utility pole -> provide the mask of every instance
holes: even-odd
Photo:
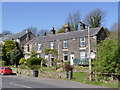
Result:
[[[90,30],[88,25],[88,51],[89,63],[89,80],[91,81],[92,80],[91,71],[91,52],[90,39]]]
[[[90,31],[89,26],[84,24],[82,20],[81,22],[78,22],[82,24],[81,25],[87,26],[88,30],[88,52],[89,64],[89,78],[90,82],[92,80],[91,71],[92,73],[91,66],[92,68],[91,63],[91,52],[90,39]]]

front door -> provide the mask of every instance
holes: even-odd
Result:
[[[74,54],[71,54],[70,59],[70,64],[73,65]]]

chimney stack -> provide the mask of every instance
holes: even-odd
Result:
[[[30,32],[29,31],[29,29],[26,29],[26,33]]]
[[[53,26],[52,29],[50,32],[51,35],[56,34],[56,29],[55,31]]]
[[[70,32],[70,30],[69,23],[67,23],[64,25],[65,33]]]
[[[80,23],[80,28],[81,30],[86,29],[85,26],[84,22],[82,20]]]

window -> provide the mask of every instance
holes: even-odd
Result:
[[[54,49],[54,42],[52,40],[50,43],[50,49]]]
[[[68,48],[68,42],[69,41],[65,40],[63,42],[63,48]]]
[[[86,42],[84,37],[80,38],[80,45],[81,47],[85,47],[86,46]]]
[[[63,60],[67,61],[68,59],[68,54],[69,53],[65,52],[63,54]]]
[[[85,59],[86,58],[85,51],[80,51],[80,57],[81,59]]]
[[[38,46],[38,50],[41,50],[41,43],[39,43]]]
[[[27,50],[29,53],[30,50],[29,45],[27,45]]]

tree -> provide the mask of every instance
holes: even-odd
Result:
[[[6,40],[3,46],[3,49],[2,50],[4,55],[2,56],[5,58],[3,58],[6,62],[7,65],[10,65],[10,56],[11,52],[15,49],[16,46],[17,48],[17,42],[16,42],[12,40]]]
[[[38,36],[47,36],[48,34],[48,30],[41,29],[38,33]]]
[[[105,12],[100,9],[95,9],[91,11],[85,18],[85,23],[86,23],[91,27],[89,28],[93,28],[100,27],[103,21],[105,16]]]
[[[45,30],[44,35],[45,36],[47,36],[47,32]]]
[[[2,36],[9,35],[7,34],[12,34],[10,31],[6,30],[5,29],[2,33]]]
[[[27,29],[31,31],[34,35],[37,35],[38,31],[37,28],[33,27],[28,27]],[[26,29],[25,28],[25,30],[26,30]]]
[[[16,48],[11,52],[10,57],[10,62],[12,65],[16,65],[16,68],[18,66],[19,62],[19,60],[23,57],[22,53],[18,47],[14,47]]]
[[[117,77],[120,82],[120,55],[119,57],[120,51],[120,41],[116,40],[118,39],[113,39],[109,38],[108,39],[102,42],[98,45],[99,48],[97,52],[97,60],[96,58],[93,62],[94,67],[93,65],[93,70],[95,70],[97,72],[102,73],[106,73],[108,74],[115,73],[113,74]]]
[[[120,24],[116,23],[114,23],[111,28],[111,30],[110,37],[113,38],[114,38],[118,39],[118,37],[120,34],[119,30],[118,29],[120,28]]]
[[[66,22],[70,24],[72,30],[78,30],[79,23],[80,19],[80,15],[79,11],[75,11],[77,12],[70,13],[66,20]]]
[[[63,26],[56,32],[59,33],[65,33],[64,26]]]

